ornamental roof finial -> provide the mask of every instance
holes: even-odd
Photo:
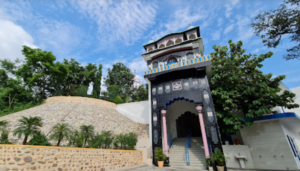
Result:
[[[189,23],[189,26],[191,26],[191,23]]]
[[[169,32],[170,34],[170,29]]]

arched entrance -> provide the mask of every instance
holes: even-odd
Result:
[[[192,113],[189,111],[187,111],[176,119],[176,123],[177,137],[179,138],[183,137],[187,137],[189,135],[193,137],[200,137],[201,135],[199,118],[196,114]]]

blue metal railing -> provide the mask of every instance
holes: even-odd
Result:
[[[173,140],[172,136],[171,136],[168,142],[169,149],[171,145],[171,148],[173,148]]]
[[[187,138],[185,148],[186,162],[187,166],[190,166],[189,153],[188,148],[191,148],[191,138],[190,140],[191,134],[191,129],[190,131],[189,129]]]
[[[188,148],[192,147],[191,146],[190,136],[188,136],[187,139],[186,143],[185,148],[186,162],[187,166],[190,166],[189,153]]]

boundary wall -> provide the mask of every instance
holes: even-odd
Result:
[[[8,170],[12,171],[39,170],[56,170],[61,171],[65,170],[72,171],[77,171],[81,170],[90,171],[94,170],[105,171],[111,170],[143,164],[144,162],[143,155],[143,151],[131,150],[123,150],[103,149],[81,148],[62,147],[44,146],[16,145],[4,145],[0,144],[0,171],[4,171]]]

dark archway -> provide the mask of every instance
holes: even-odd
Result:
[[[183,137],[187,137],[190,132],[191,134],[191,136],[194,137],[201,137],[201,133],[200,126],[199,117],[195,114],[188,111],[187,111],[176,119],[176,123],[177,135],[178,138]]]

